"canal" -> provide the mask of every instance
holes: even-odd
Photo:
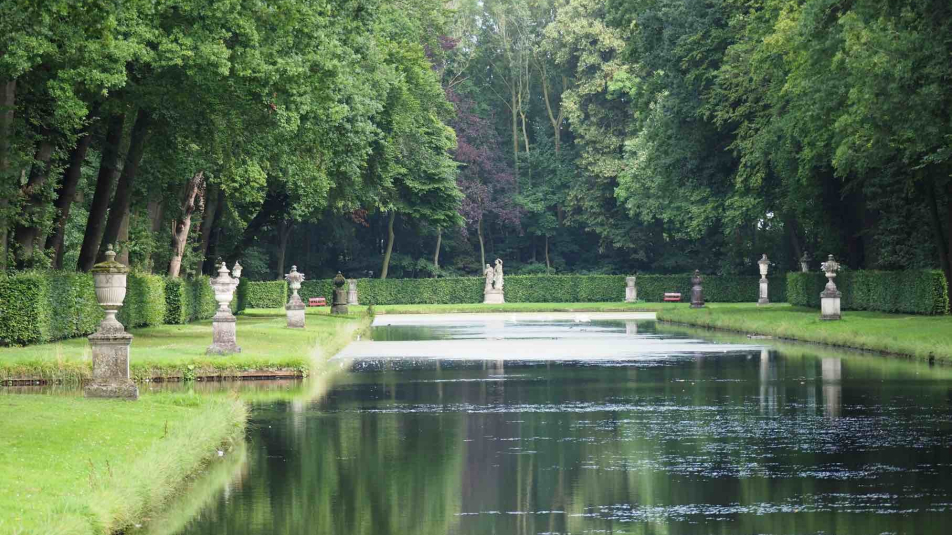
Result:
[[[636,317],[588,315],[555,316],[377,317],[371,340],[358,341],[330,362],[339,372],[324,395],[312,401],[279,400],[255,403],[245,445],[232,453],[182,501],[190,519],[150,526],[180,534],[409,534],[763,533],[946,533],[952,510],[952,371],[925,364],[795,345],[787,346],[670,327]]]

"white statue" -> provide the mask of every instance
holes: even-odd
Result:
[[[484,293],[488,292],[493,288],[494,270],[490,264],[486,264],[485,271],[484,269],[485,282]]]
[[[503,276],[502,259],[497,258],[495,262],[495,267],[493,285],[496,290],[503,290]]]

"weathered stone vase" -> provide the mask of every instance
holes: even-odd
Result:
[[[832,320],[841,320],[841,298],[842,294],[837,289],[834,282],[836,276],[836,272],[840,269],[841,265],[835,261],[832,254],[828,256],[828,261],[821,264],[821,269],[829,280],[820,296],[821,300],[821,320],[831,321]]]
[[[696,270],[692,278],[691,308],[704,308],[703,289],[701,285],[703,280],[699,270]]]
[[[348,279],[348,290],[347,305],[359,305],[358,299],[357,284],[357,279]]]
[[[768,291],[768,282],[767,275],[769,267],[769,261],[767,258],[766,254],[763,254],[762,259],[758,261],[761,278],[759,282],[759,293],[758,306],[769,304]]]
[[[332,305],[331,310],[331,314],[347,314],[348,310],[347,305],[348,290],[345,288],[346,280],[340,271],[333,280],[334,288]]]
[[[138,399],[138,388],[130,378],[129,367],[130,346],[133,336],[125,332],[123,325],[115,317],[122,305],[125,297],[128,268],[115,260],[116,254],[110,244],[105,255],[107,261],[94,265],[92,272],[97,300],[106,312],[106,316],[101,323],[99,330],[88,338],[91,347],[93,370],[91,383],[84,388],[85,397],[134,399]]]
[[[305,306],[298,293],[305,276],[297,271],[296,266],[292,266],[291,272],[286,275],[286,279],[292,292],[292,294],[286,306],[287,324],[289,328],[305,328]]]
[[[213,342],[207,350],[207,354],[216,354],[223,355],[241,352],[241,348],[237,345],[236,334],[236,319],[229,307],[234,296],[234,292],[238,285],[242,268],[237,261],[232,271],[234,277],[230,276],[226,264],[222,261],[218,277],[210,279],[210,284],[214,291],[216,300],[219,307],[213,319]]]
[[[633,303],[637,301],[637,297],[636,276],[626,277],[625,303]]]

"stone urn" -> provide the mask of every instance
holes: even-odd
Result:
[[[291,271],[285,277],[292,292],[292,294],[286,306],[287,324],[288,328],[305,328],[305,306],[298,292],[305,277],[302,273],[298,272],[296,266],[292,266]]]
[[[821,271],[823,271],[828,279],[828,281],[820,295],[821,301],[821,320],[837,320],[841,319],[841,298],[842,294],[837,289],[834,280],[837,272],[842,266],[835,260],[832,254],[828,256],[828,261],[821,264]]]
[[[767,276],[770,263],[765,253],[758,262],[761,278],[759,282],[759,294],[758,305],[764,305],[769,304],[768,293],[768,283]]]
[[[357,279],[348,279],[348,290],[347,305],[359,305],[358,298],[357,283]]]
[[[704,304],[702,282],[703,279],[698,269],[693,274],[691,281],[692,281],[692,286],[691,301],[690,308],[703,308]]]
[[[222,261],[217,277],[210,279],[210,284],[213,289],[218,306],[218,310],[213,318],[213,342],[206,352],[210,354],[227,354],[240,352],[241,350],[236,341],[236,318],[231,312],[229,305],[233,299],[235,291],[238,285],[242,268],[237,261],[231,273],[235,276],[230,276],[226,263]]]
[[[637,295],[636,276],[630,276],[625,278],[626,282],[625,303],[633,303],[637,301]]]
[[[138,399],[138,389],[130,378],[129,367],[130,348],[133,337],[125,331],[123,325],[117,320],[116,315],[123,304],[126,291],[128,268],[115,260],[116,254],[111,245],[107,245],[106,261],[95,265],[91,270],[97,300],[107,315],[100,324],[99,330],[88,338],[91,349],[93,370],[91,383],[84,388],[84,395],[88,397]]]
[[[348,310],[347,305],[348,290],[344,286],[348,283],[340,271],[333,280],[334,287],[331,314],[347,314]]]

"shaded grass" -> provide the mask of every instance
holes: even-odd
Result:
[[[613,303],[597,302],[595,303],[508,303],[497,305],[493,305],[477,303],[461,304],[415,305],[384,305],[372,307],[375,314],[428,314],[451,313],[482,313],[505,312],[621,312],[654,311],[686,304],[656,303],[641,302],[637,303],[629,303],[619,302]]]
[[[277,309],[239,316],[237,327],[241,353],[226,356],[204,355],[212,337],[211,321],[205,321],[184,325],[167,325],[131,330],[134,337],[130,361],[130,372],[137,381],[156,378],[228,377],[248,371],[293,371],[307,376],[312,370],[317,358],[331,350],[335,352],[349,341],[355,329],[366,326],[369,321],[365,315],[357,314],[334,316],[317,314],[310,315],[305,329],[287,329],[284,311]],[[39,379],[56,382],[79,383],[88,380],[91,375],[90,347],[85,337],[55,343],[15,348],[0,348],[0,380],[21,379]]]
[[[0,419],[3,423],[0,447],[0,533],[27,534],[109,534],[137,524],[164,505],[187,477],[201,470],[209,458],[216,457],[218,448],[226,449],[241,439],[247,414],[245,404],[232,397],[179,394],[146,394],[137,402],[110,400],[89,400],[79,397],[31,395],[0,395]]]
[[[682,307],[666,308],[658,311],[658,319],[664,321],[771,336],[888,353],[918,358],[952,361],[952,316],[929,316],[892,314],[873,312],[847,311],[843,313],[843,319],[838,321],[820,321],[818,310],[782,304],[773,304],[762,307],[751,304],[719,304],[715,303],[698,310]]]

